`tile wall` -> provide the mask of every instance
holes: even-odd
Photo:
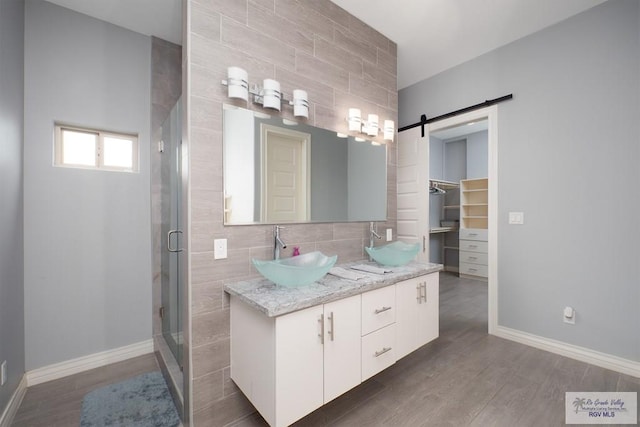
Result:
[[[396,44],[328,0],[187,0],[186,38],[185,43],[188,92],[187,117],[187,136],[190,155],[190,247],[191,337],[194,426],[222,426],[247,416],[255,411],[229,378],[230,348],[228,299],[221,290],[224,283],[257,276],[249,261],[254,257],[265,258],[271,257],[273,236],[272,226],[223,226],[222,104],[230,102],[220,81],[226,78],[226,67],[234,65],[248,70],[251,84],[271,77],[281,82],[283,92],[290,97],[293,88],[307,89],[311,102],[309,124],[337,131],[346,131],[346,116],[348,107],[359,107],[364,114],[377,113],[381,120],[392,119],[397,123]],[[283,234],[290,248],[300,245],[302,253],[315,250],[338,255],[340,262],[365,259],[363,247],[368,243],[368,223],[324,223],[290,225]],[[388,144],[388,221],[378,227],[396,229],[396,144]],[[228,238],[228,259],[213,260],[213,238]],[[291,109],[285,108],[280,116],[292,119]],[[250,108],[245,103],[235,104]]]

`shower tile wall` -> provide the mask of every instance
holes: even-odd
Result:
[[[290,94],[294,88],[307,89],[310,101],[310,124],[338,131],[346,131],[346,116],[348,107],[359,107],[364,114],[377,113],[381,120],[392,119],[397,123],[396,44],[328,0],[188,0],[187,39],[185,44],[189,86],[187,116],[190,157],[190,289],[191,293],[193,404],[195,426],[224,425],[246,416],[255,411],[229,379],[229,307],[222,289],[223,283],[258,276],[250,261],[252,257],[267,258],[271,256],[273,235],[271,226],[223,226],[222,134],[222,103],[233,103],[245,107],[245,103],[230,102],[220,81],[226,77],[226,67],[234,65],[247,69],[251,83],[271,77],[279,81],[285,94]],[[292,246],[300,246],[303,252],[316,250],[338,255],[340,262],[365,259],[363,247],[368,243],[367,223],[325,223],[288,226],[283,236],[289,246],[283,256],[290,256]],[[378,227],[396,229],[396,145],[388,144],[388,221]],[[228,238],[228,260],[213,260],[213,238]],[[284,107],[281,117],[292,118],[291,109]]]

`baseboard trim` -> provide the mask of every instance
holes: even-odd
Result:
[[[567,357],[638,378],[640,378],[640,362],[633,361],[582,347],[547,338],[501,326],[497,326],[494,331],[495,336],[513,341]]]
[[[153,339],[144,341],[115,349],[105,351],[58,363],[29,371],[26,373],[27,385],[32,386],[71,375],[125,360],[154,352]]]
[[[13,421],[16,415],[24,397],[26,393],[27,389],[27,384],[26,375],[23,375],[21,380],[19,383],[17,388],[13,394],[2,414],[0,417],[0,427],[9,427]]]

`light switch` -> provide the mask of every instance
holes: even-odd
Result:
[[[516,225],[523,225],[524,223],[524,213],[522,212],[509,212],[509,224]]]
[[[226,259],[227,257],[227,239],[215,239],[214,242],[214,259]]]
[[[393,229],[389,228],[387,229],[386,230],[386,240],[387,242],[392,241],[393,236],[392,235],[392,230]]]

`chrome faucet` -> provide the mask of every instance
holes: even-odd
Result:
[[[280,255],[280,248],[284,249],[288,246],[281,240],[280,235],[280,230],[285,228],[286,227],[278,226],[276,225],[274,229],[274,258],[275,260],[279,259]]]
[[[380,239],[383,238],[379,235],[377,233],[375,229],[375,224],[374,222],[370,222],[369,233],[370,231],[370,243],[369,247],[372,248],[374,247],[374,238]]]

